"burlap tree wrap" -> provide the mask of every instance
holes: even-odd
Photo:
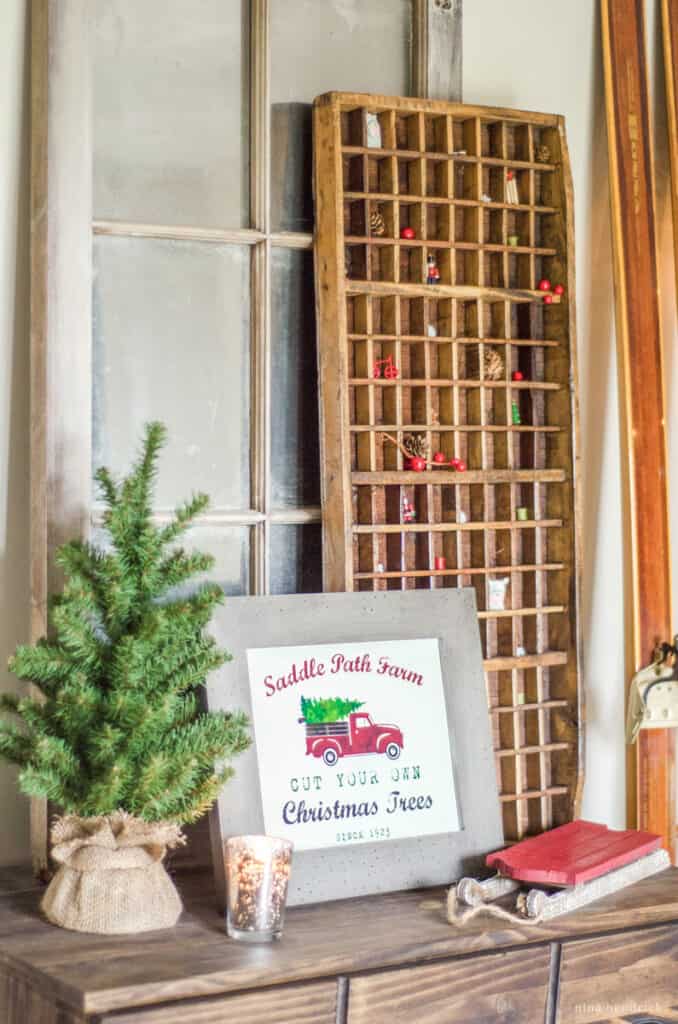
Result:
[[[182,844],[185,840],[178,825],[166,822],[149,823],[120,811],[107,816],[84,818],[71,815],[58,819],[51,830],[52,857],[60,866],[42,899],[42,910],[50,922],[71,930],[103,934],[135,933],[174,926],[181,914],[182,904],[178,893],[162,863],[167,849]]]

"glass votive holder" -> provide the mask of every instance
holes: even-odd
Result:
[[[226,931],[229,936],[235,939],[252,942],[269,942],[280,938],[282,934],[292,856],[293,844],[288,840],[260,835],[230,837],[225,843],[225,852],[227,887]]]

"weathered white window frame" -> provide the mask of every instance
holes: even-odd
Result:
[[[271,505],[271,254],[274,247],[309,251],[313,235],[271,231],[270,172],[270,49],[268,0],[250,0],[250,228],[221,231],[92,220],[91,5],[87,0],[33,0],[32,11],[32,186],[31,195],[32,281],[31,304],[31,637],[43,636],[47,628],[47,596],[58,584],[52,558],[55,548],[72,535],[87,535],[92,524],[91,475],[92,433],[92,234],[219,242],[250,246],[252,283],[251,492],[249,512],[216,513],[213,525],[248,526],[252,531],[251,593],[269,593],[271,528],[275,525],[320,522],[320,508],[276,509]],[[412,93],[457,100],[461,99],[461,0],[412,0]],[[34,866],[38,874],[47,870],[47,804],[41,800],[31,801],[31,838]]]

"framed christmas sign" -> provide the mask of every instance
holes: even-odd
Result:
[[[224,894],[222,842],[233,834],[262,833],[291,839],[295,849],[289,902],[298,903],[444,883],[469,869],[469,863],[503,843],[485,694],[474,591],[449,591],[311,595],[231,599],[214,621],[217,638],[234,656],[222,670],[229,679],[215,678],[207,693],[211,710],[248,707],[254,728],[255,744],[238,762],[236,778],[225,788],[213,812],[211,825],[218,889]]]

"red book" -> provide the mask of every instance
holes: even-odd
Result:
[[[650,833],[635,830],[615,831],[596,823],[580,820],[556,828],[539,836],[527,839],[508,848],[488,855],[485,863],[506,877],[525,882],[555,886],[571,886],[583,883],[636,860],[658,849],[661,845],[661,838]]]

